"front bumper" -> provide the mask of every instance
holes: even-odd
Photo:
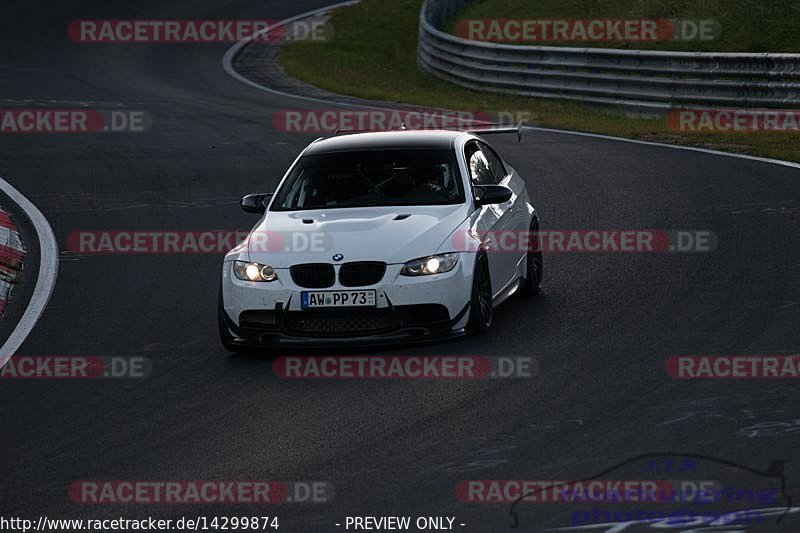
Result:
[[[396,307],[383,311],[377,316],[367,317],[360,314],[349,313],[340,309],[333,312],[291,311],[277,310],[270,313],[268,323],[253,321],[236,325],[225,312],[221,311],[225,323],[234,338],[232,343],[243,346],[271,346],[269,345],[309,347],[366,346],[419,342],[457,337],[466,334],[466,326],[457,326],[468,313],[469,304],[455,318],[441,320],[422,320],[426,313],[425,306],[408,306]],[[255,312],[249,317],[259,317]],[[346,326],[348,322],[357,326]]]
[[[301,292],[312,290],[296,286],[287,269],[278,271],[279,281],[270,283],[256,283],[239,280],[231,273],[231,262],[225,262],[223,268],[221,318],[233,337],[234,343],[246,346],[255,345],[318,346],[373,345],[431,340],[462,335],[466,332],[473,271],[471,254],[461,254],[459,263],[453,271],[432,276],[408,277],[399,275],[401,265],[389,265],[381,283],[357,288],[340,286],[338,282],[325,290],[360,290],[367,289],[376,291],[376,308],[342,308],[303,310],[301,306]]]

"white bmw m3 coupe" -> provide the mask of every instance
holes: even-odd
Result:
[[[219,325],[222,345],[230,351],[285,346],[330,346],[388,344],[487,332],[492,323],[493,308],[515,293],[538,294],[542,279],[542,254],[535,242],[540,223],[521,176],[490,147],[483,136],[492,133],[519,133],[519,129],[489,129],[481,131],[411,130],[346,134],[314,141],[295,160],[273,194],[250,194],[242,199],[242,209],[263,215],[246,239],[224,257],[219,298]],[[503,243],[528,243],[524,246],[499,246]]]

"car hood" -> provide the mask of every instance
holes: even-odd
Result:
[[[401,263],[438,252],[439,248],[466,218],[465,204],[441,206],[371,207],[284,212],[268,211],[247,239],[249,260],[271,265],[276,268],[287,268],[295,264],[313,262],[383,261],[389,263]]]

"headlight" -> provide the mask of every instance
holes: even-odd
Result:
[[[408,262],[404,265],[401,271],[401,275],[410,276],[416,276],[437,274],[451,271],[456,265],[458,261],[458,253],[450,253],[416,259]]]
[[[241,280],[255,282],[272,282],[278,279],[278,275],[276,270],[270,266],[252,262],[235,261],[233,264],[233,271],[236,277]]]

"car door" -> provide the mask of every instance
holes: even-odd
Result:
[[[516,175],[512,175],[499,156],[487,143],[477,141],[487,160],[495,183],[509,188],[512,192],[511,198],[505,203],[492,206],[499,213],[500,217],[497,227],[500,270],[503,275],[503,287],[515,280],[520,256],[519,250],[520,232],[524,229],[520,224],[521,214],[517,208],[518,198],[521,191],[520,181]]]
[[[493,291],[495,296],[510,283],[514,276],[515,268],[514,254],[502,249],[501,244],[508,240],[504,233],[510,229],[512,211],[508,211],[513,204],[513,194],[512,199],[507,203],[481,206],[474,226],[475,230],[483,239],[488,258]],[[465,155],[472,185],[493,185],[500,184],[503,180],[505,171],[501,161],[485,144],[473,139],[465,145]]]
[[[506,165],[493,148],[485,143],[479,142],[482,150],[487,156],[489,163],[498,184],[509,188],[512,192],[511,198],[502,207],[502,216],[500,220],[500,238],[499,247],[502,252],[504,262],[503,269],[508,269],[507,283],[513,281],[521,271],[521,266],[526,254],[525,248],[527,239],[522,235],[529,230],[530,218],[527,206],[528,198],[524,181],[512,168]]]

